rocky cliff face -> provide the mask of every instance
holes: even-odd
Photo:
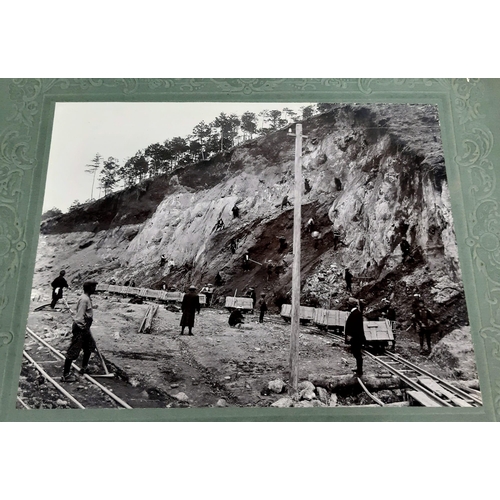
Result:
[[[411,293],[422,292],[428,304],[439,310],[444,325],[450,328],[467,321],[436,107],[428,105],[338,105],[330,111],[304,122],[303,173],[312,190],[303,193],[302,221],[313,218],[321,237],[317,242],[303,229],[302,274],[304,303],[315,293],[322,306],[336,308],[343,305],[347,296],[342,276],[345,268],[361,279],[354,284],[353,294],[365,300],[368,314],[377,315],[384,298],[392,299],[401,317],[408,317]],[[158,287],[163,283],[181,288],[194,282],[199,285],[213,281],[218,270],[224,278],[219,294],[242,294],[250,285],[279,302],[285,300],[291,284],[293,208],[280,208],[285,194],[293,201],[294,139],[283,130],[247,143],[212,159],[146,182],[142,185],[100,200],[86,207],[42,223],[41,245],[65,235],[72,253],[60,265],[68,267],[68,277],[98,276],[101,281],[114,277],[118,283],[130,278],[143,286]],[[403,264],[399,245],[404,235],[412,248],[412,258]],[[241,264],[244,251],[250,252],[251,268],[244,273]],[[162,253],[175,263],[175,268],[158,266]],[[232,238],[238,239],[238,249],[232,254],[229,244]],[[225,229],[213,231],[219,217],[225,222]],[[237,202],[241,216],[234,219],[231,210]],[[279,235],[287,240],[288,246],[280,249]],[[275,264],[270,275],[265,264],[270,260]]]

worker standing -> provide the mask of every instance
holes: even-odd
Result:
[[[352,308],[345,324],[345,337],[346,343],[350,343],[351,347],[351,351],[356,361],[356,366],[355,375],[360,378],[363,374],[362,346],[366,341],[363,325],[363,317],[358,305],[358,301],[351,296],[348,301],[350,307]]]
[[[210,307],[212,299],[214,293],[214,289],[213,284],[209,283],[205,286],[204,286],[200,292],[201,293],[205,294],[206,298],[206,307]]]
[[[193,336],[192,329],[194,325],[196,311],[200,314],[200,306],[199,297],[196,292],[196,288],[194,285],[190,285],[188,293],[184,295],[181,306],[182,314],[180,325],[181,327],[181,335],[184,335],[184,330],[186,326],[188,329],[188,335]]]
[[[259,320],[260,323],[263,323],[264,316],[266,311],[268,310],[267,303],[265,299],[265,293],[261,293],[258,305],[260,313]]]
[[[78,359],[80,353],[83,349],[82,369],[80,373],[83,374],[87,372],[90,357],[96,346],[90,330],[93,320],[93,311],[91,295],[95,294],[97,283],[96,281],[86,281],[83,285],[83,293],[78,300],[72,326],[72,332],[73,336],[69,347],[66,354],[63,376],[61,381],[66,382],[71,382],[76,380],[71,371],[72,362]]]
[[[253,307],[251,308],[255,309],[256,301],[256,293],[254,288],[250,287],[247,293],[247,296],[251,298],[252,300]]]
[[[431,335],[436,325],[436,322],[432,313],[429,309],[425,307],[423,300],[419,300],[417,309],[415,313],[415,320],[417,332],[419,336],[420,346],[420,353],[422,354],[424,351],[424,336],[426,341],[428,350],[430,353],[431,349]]]
[[[68,284],[65,278],[64,279],[65,273],[63,269],[57,278],[55,278],[51,284],[52,288],[52,300],[50,306],[53,310],[58,301],[63,297],[63,288],[69,288]]]

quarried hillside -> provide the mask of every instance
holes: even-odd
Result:
[[[383,298],[392,301],[401,320],[410,322],[410,303],[414,293],[420,293],[438,313],[445,332],[466,323],[467,319],[436,107],[428,105],[340,105],[303,123],[303,173],[308,185],[304,186],[302,213],[303,220],[302,263],[303,303],[314,302],[324,307],[343,308],[348,295],[343,278],[346,267],[354,274],[353,294],[365,301],[365,315],[377,317],[384,305]],[[192,283],[199,286],[214,281],[218,271],[223,279],[216,296],[242,295],[251,287],[268,294],[269,302],[278,306],[289,299],[291,283],[293,207],[281,205],[286,195],[293,204],[294,138],[282,130],[246,143],[211,159],[144,182],[140,185],[112,195],[67,214],[43,222],[41,230],[40,252],[54,248],[57,253],[53,268],[37,268],[45,283],[58,268],[66,268],[68,277],[78,283],[88,277],[120,283],[135,281],[137,285],[159,288],[163,285],[183,290]],[[403,262],[400,246],[403,237],[408,239],[412,255]],[[314,220],[317,239],[305,227],[310,217]],[[251,258],[249,271],[242,270],[244,252]],[[161,254],[175,265],[159,266]],[[219,218],[224,222],[224,229],[215,230]],[[232,208],[239,206],[239,217],[233,217]]]

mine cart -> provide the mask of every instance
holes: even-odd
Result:
[[[332,329],[336,334],[341,334],[344,330],[345,323],[349,314],[349,313],[345,311],[333,310],[317,308],[314,311],[313,323],[321,329],[325,330]]]
[[[96,292],[104,292],[108,291],[109,286],[108,284],[104,284],[98,283],[96,287]]]
[[[299,314],[300,322],[303,323],[308,323],[312,321],[314,316],[315,308],[306,306],[300,306]],[[292,306],[289,304],[283,304],[281,310],[280,314],[282,318],[286,321],[291,321],[291,310]]]
[[[394,336],[390,321],[385,319],[380,321],[364,321],[363,325],[366,341],[366,346],[371,347],[377,350],[383,350],[394,343]]]
[[[252,298],[244,297],[226,297],[225,303],[225,307],[229,310],[237,309],[241,309],[243,311],[249,311],[247,312],[253,311],[253,302]]]

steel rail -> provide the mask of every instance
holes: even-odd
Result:
[[[383,361],[376,356],[370,353],[365,350],[362,351],[371,359],[383,366],[389,371],[399,377],[411,387],[425,394],[435,401],[443,406],[449,407],[453,407],[453,405],[444,400],[435,394],[431,391],[419,384],[403,373],[399,370],[393,367],[387,363]]]
[[[18,396],[16,398],[17,400],[25,409],[30,410],[32,409]]]
[[[130,405],[118,397],[114,393],[87,374],[85,374],[82,376],[98,387],[105,393],[121,406],[127,409],[133,409]],[[41,338],[36,334],[29,328],[27,326],[26,330],[30,336],[48,348],[60,358],[64,360],[65,356],[56,349]],[[78,372],[80,372],[80,368],[73,362],[72,365]]]
[[[446,388],[453,392],[458,396],[464,399],[468,399],[472,400],[482,406],[482,400],[476,396],[468,393],[446,381],[433,374],[396,354],[387,352],[384,354],[396,361],[406,365],[414,370],[419,372],[437,381]]]
[[[376,356],[372,354],[365,350],[362,350],[366,355],[377,363],[381,365],[393,374],[399,377],[408,385],[414,389],[422,392],[435,401],[443,406],[449,407],[453,407],[453,405],[444,400],[426,388],[417,383],[400,371],[388,364],[383,361]],[[344,342],[344,337],[328,332],[327,335],[338,342]]]
[[[444,380],[398,355],[386,351],[385,355],[397,362],[410,368],[414,371],[423,375],[426,375],[440,383],[443,387],[453,391],[456,396],[459,397],[465,401],[472,400],[482,406],[482,401],[478,398],[468,394],[464,391],[455,387]],[[398,376],[402,379],[409,385],[415,389],[425,393],[427,395],[439,403],[445,406],[454,407],[454,406],[419,384],[415,383],[406,375],[374,355],[365,350],[362,351],[372,359],[386,368],[392,373]],[[339,342],[343,342],[343,337],[329,332],[326,335]]]
[[[56,389],[64,395],[74,403],[77,407],[81,409],[85,409],[85,407],[75,398],[59,384],[49,375],[45,372],[43,368],[26,353],[26,351],[23,351],[23,355],[28,361],[32,363],[35,367],[50,383],[56,387]]]
[[[385,405],[381,400],[372,394],[370,392],[366,387],[359,377],[357,377],[358,382],[361,386],[365,393],[375,402],[380,406],[384,407]]]

